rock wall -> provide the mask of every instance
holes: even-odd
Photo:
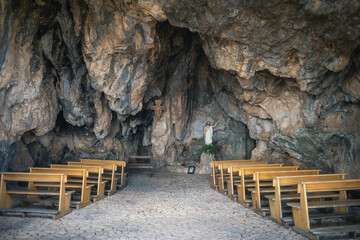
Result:
[[[206,121],[221,121],[213,137],[217,159],[252,158],[311,168],[320,168],[327,172],[345,172],[350,177],[360,177],[360,72],[360,3],[356,0],[340,1],[314,0],[267,1],[141,0],[103,1],[63,0],[0,0],[0,170],[25,170],[29,166],[45,166],[51,162],[63,162],[81,157],[90,157],[126,160],[130,154],[152,154],[154,166],[178,169],[199,163],[203,142],[203,128]],[[166,109],[159,121],[154,120],[152,108],[156,99],[161,99]]]

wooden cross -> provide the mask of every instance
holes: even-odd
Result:
[[[161,100],[155,100],[155,105],[157,106],[152,106],[151,109],[155,111],[155,114],[156,120],[160,120],[161,115],[163,110],[165,110],[165,106],[161,106]]]

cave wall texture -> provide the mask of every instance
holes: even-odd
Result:
[[[49,162],[59,163],[83,157],[126,160],[131,154],[152,154],[154,166],[175,169],[198,163],[203,145],[203,128],[206,121],[221,121],[214,138],[217,159],[251,158],[300,166],[304,168],[319,168],[326,172],[345,172],[350,177],[360,177],[360,2],[356,0],[277,0],[85,0],[0,0],[0,171],[25,171],[30,166],[47,166]],[[166,108],[160,120],[154,120],[152,107],[155,99],[161,99]]]

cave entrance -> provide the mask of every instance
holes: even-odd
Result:
[[[156,79],[148,91],[154,92],[160,89],[159,95],[153,96],[147,108],[154,106],[156,99],[161,99],[166,109],[159,121],[152,118],[151,131],[151,152],[153,156],[153,164],[157,167],[168,167],[172,169],[186,168],[190,166],[199,166],[201,153],[203,153],[204,141],[203,129],[207,121],[214,123],[220,119],[220,124],[213,137],[216,159],[249,159],[255,143],[250,136],[248,127],[241,122],[241,106],[234,95],[237,88],[241,88],[234,74],[214,69],[204,51],[204,43],[198,34],[191,32],[187,29],[174,27],[168,22],[157,23],[156,31],[164,49],[163,55],[155,71]]]

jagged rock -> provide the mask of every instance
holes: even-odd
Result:
[[[90,1],[88,6],[89,8],[85,23],[83,52],[85,56],[85,60],[92,87],[97,91],[104,92],[105,96],[109,101],[109,105],[112,110],[123,116],[130,115],[134,115],[143,109],[143,99],[148,86],[151,82],[152,74],[151,67],[154,61],[154,52],[155,44],[154,40],[155,30],[155,20],[141,12],[132,5],[126,2]]]
[[[310,168],[320,168],[327,172],[345,172],[350,177],[359,177],[360,133],[360,87],[359,83],[360,61],[360,4],[358,0],[340,1],[311,0],[295,1],[251,1],[157,0],[85,1],[81,0],[21,1],[0,0],[0,170],[22,170],[31,165],[44,166],[49,163],[85,157],[126,159],[132,154],[152,154],[154,166],[184,170],[188,166],[198,164],[203,146],[203,128],[206,121],[221,122],[214,133],[215,159],[253,158]],[[161,99],[166,108],[159,121],[154,120],[151,107],[156,99]],[[20,157],[22,153],[25,157],[24,165]]]
[[[107,100],[105,100],[100,92],[96,92],[95,95],[94,102],[94,106],[96,113],[94,126],[93,130],[97,138],[97,139],[101,139],[105,137],[109,134],[110,126],[112,118],[112,113],[109,107],[108,108]]]

